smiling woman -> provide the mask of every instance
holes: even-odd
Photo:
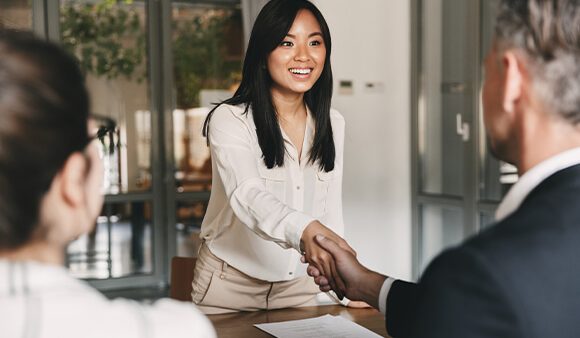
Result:
[[[314,84],[320,76],[325,63],[326,49],[319,24],[314,15],[309,10],[300,10],[297,15],[294,23],[290,30],[278,47],[272,51],[268,58],[268,70],[273,81],[271,91],[273,96],[285,96],[300,95],[308,91]]]
[[[314,241],[314,234],[322,233],[351,250],[342,238],[343,228],[341,193],[343,158],[344,118],[330,107],[332,91],[332,72],[330,63],[331,39],[327,24],[319,10],[308,0],[271,0],[260,12],[253,27],[244,63],[241,84],[235,94],[212,110],[205,121],[204,130],[210,144],[213,178],[211,199],[200,231],[203,242],[195,268],[192,299],[207,313],[271,309],[319,304],[318,288],[306,274],[306,266],[299,262],[302,254],[333,281],[333,261]]]

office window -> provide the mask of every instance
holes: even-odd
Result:
[[[91,112],[102,119],[110,119],[117,125],[116,131],[101,147],[100,155],[104,162],[103,189],[105,195],[105,205],[94,231],[91,235],[72,244],[69,250],[69,266],[74,275],[85,278],[115,278],[132,274],[153,272],[152,254],[151,210],[150,200],[154,197],[150,193],[152,185],[151,164],[151,119],[149,91],[148,56],[146,45],[148,35],[146,3],[139,1],[118,1],[60,0],[60,26],[61,42],[64,48],[75,55],[86,78],[86,83],[91,99]],[[80,250],[84,246],[88,248],[84,251]]]
[[[420,271],[423,271],[434,257],[438,255],[442,250],[451,246],[458,244],[464,239],[465,235],[463,220],[463,212],[460,208],[431,205],[420,205],[420,237],[419,242],[420,258],[419,256]]]
[[[419,141],[420,166],[421,172],[420,185],[421,193],[464,197],[464,173],[465,143],[470,139],[469,130],[465,127],[466,116],[471,100],[469,83],[467,45],[469,41],[469,30],[456,29],[465,25],[468,19],[463,13],[467,11],[469,3],[462,0],[434,0],[423,2],[424,10],[422,20],[422,31],[423,37],[421,66],[423,82],[419,123],[420,136]]]
[[[99,279],[116,278],[138,273],[151,273],[153,269],[152,262],[152,230],[151,226],[152,220],[152,210],[151,203],[142,201],[107,203],[98,218],[94,229],[89,234],[82,236],[67,248],[69,269],[74,276],[80,278]]]
[[[432,256],[493,224],[494,212],[499,202],[518,178],[515,167],[493,158],[487,142],[480,96],[483,80],[483,60],[491,44],[498,1],[428,0],[413,0],[413,26],[414,84],[415,90],[413,95],[414,171],[413,211],[414,229],[414,276],[418,277]]]
[[[181,256],[195,256],[199,245],[199,231],[211,189],[211,160],[206,140],[202,135],[202,128],[206,117],[214,104],[232,96],[240,80],[243,54],[243,37],[242,16],[239,1],[201,1],[195,2],[173,1],[171,9],[173,68],[173,94],[174,98],[173,121],[174,155],[176,192],[178,201],[176,205],[177,254]]]
[[[480,211],[480,224],[482,229],[492,226],[495,224],[495,217],[494,213],[482,211],[481,213]]]
[[[113,194],[149,190],[151,178],[150,169],[150,124],[148,79],[147,66],[148,58],[145,44],[147,33],[145,6],[143,2],[77,1],[61,0],[60,25],[62,45],[79,59],[81,68],[86,75],[87,86],[91,96],[92,112],[113,119],[119,128],[117,147],[104,158],[107,169],[105,175],[105,190],[107,194]]]

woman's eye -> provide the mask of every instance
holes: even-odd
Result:
[[[292,47],[293,45],[293,43],[289,41],[282,41],[280,44],[280,46],[285,47]]]
[[[318,40],[313,40],[315,41],[311,41],[310,44],[312,46],[318,46],[322,44],[322,42]]]

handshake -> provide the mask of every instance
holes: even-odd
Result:
[[[368,269],[359,263],[356,257],[356,253],[345,240],[316,220],[307,226],[301,238],[302,263],[308,263],[307,274],[312,277],[323,293],[333,290],[340,299],[346,297],[352,301],[362,301],[378,309],[378,299],[381,287],[386,277]]]

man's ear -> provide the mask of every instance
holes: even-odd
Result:
[[[525,65],[524,61],[521,56],[512,51],[508,50],[501,55],[501,59],[503,70],[504,92],[503,94],[502,107],[505,112],[512,114],[515,112],[515,108],[522,95],[524,79]]]
[[[85,201],[85,189],[86,173],[88,164],[85,156],[81,152],[77,152],[69,156],[59,174],[58,180],[60,181],[60,192],[64,202],[71,207],[75,208],[84,205]]]

